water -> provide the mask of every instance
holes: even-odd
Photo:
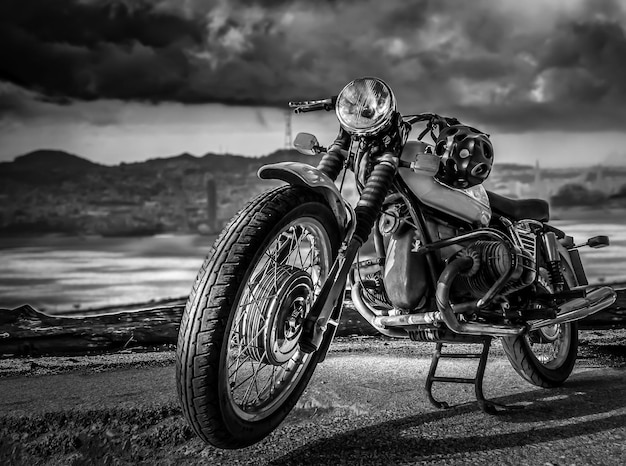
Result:
[[[27,303],[52,313],[68,310],[132,303],[143,303],[155,299],[186,296],[214,238],[190,235],[164,235],[144,238],[110,238],[88,237],[84,238],[50,237],[27,239],[0,239],[0,308],[11,308]],[[552,223],[575,238],[576,243],[584,242],[589,237],[601,234],[611,236],[611,247],[601,249],[581,248],[581,255],[590,283],[626,281],[626,219],[621,216],[590,223],[562,220]]]
[[[81,309],[113,305],[145,302],[155,299],[187,296],[193,282],[214,237],[162,235],[153,237],[133,238],[108,238],[90,237],[84,238],[50,237],[30,239],[0,239],[0,308],[11,308],[27,303],[52,313],[70,309]]]
[[[593,249],[585,247],[579,249],[583,264],[590,283],[613,282],[626,282],[626,218],[619,216],[617,218],[607,219],[599,223],[582,223],[575,221],[562,220],[551,223],[561,229],[569,235],[574,237],[576,243],[584,243],[588,238],[599,235],[607,235],[610,239],[610,246],[599,249]]]

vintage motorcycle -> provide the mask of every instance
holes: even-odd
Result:
[[[580,245],[549,222],[549,205],[539,199],[513,200],[486,190],[481,184],[491,172],[494,154],[489,135],[452,118],[430,113],[400,116],[392,89],[380,79],[366,77],[352,81],[333,99],[289,103],[296,113],[318,110],[335,110],[340,126],[338,137],[328,149],[321,147],[313,135],[299,133],[293,144],[303,153],[323,155],[317,167],[295,161],[264,165],[258,172],[260,178],[282,180],[288,184],[266,192],[249,202],[225,227],[200,270],[185,309],[179,333],[176,362],[177,388],[185,417],[200,438],[219,448],[241,448],[259,441],[276,428],[294,406],[307,385],[317,364],[324,360],[340,318],[348,287],[355,309],[382,335],[437,343],[426,385],[428,397],[437,407],[448,407],[431,395],[433,382],[473,383],[481,408],[490,414],[505,408],[483,398],[482,380],[491,338],[499,337],[512,366],[527,381],[543,388],[561,385],[571,373],[577,356],[578,332],[576,321],[613,304],[617,296],[611,287],[589,287],[577,248],[582,246],[599,247],[608,245],[608,237],[597,236]],[[443,343],[483,343],[475,379],[435,376]],[[354,171],[359,198],[355,208],[345,200],[339,187],[347,170]],[[375,254],[361,260],[359,250],[372,236]],[[409,140],[412,128],[420,123],[425,126],[415,140]],[[433,144],[422,141],[430,135]]]

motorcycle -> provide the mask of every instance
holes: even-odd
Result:
[[[184,312],[179,333],[176,358],[177,389],[185,417],[199,438],[219,448],[243,448],[261,440],[279,425],[299,399],[318,364],[324,361],[340,320],[347,292],[359,314],[384,336],[437,343],[426,385],[427,396],[436,407],[448,407],[431,395],[433,382],[473,383],[481,409],[492,414],[506,408],[483,398],[482,381],[490,340],[499,337],[512,367],[527,381],[542,388],[561,385],[572,372],[577,355],[578,330],[576,321],[612,305],[617,295],[611,287],[588,287],[578,248],[608,246],[607,236],[595,237],[576,245],[572,237],[549,223],[549,204],[539,199],[514,200],[486,190],[482,184],[491,172],[494,154],[489,135],[454,118],[430,113],[400,115],[392,89],[381,79],[366,77],[349,82],[335,98],[289,103],[296,113],[320,110],[335,111],[340,127],[336,140],[327,148],[320,146],[315,136],[300,132],[293,143],[300,152],[322,157],[317,167],[299,162],[285,162],[262,166],[257,175],[263,179],[283,180],[287,184],[260,194],[235,215],[219,236],[198,274]],[[483,343],[476,378],[469,379],[435,376],[444,343]],[[353,207],[340,190],[347,171],[353,171],[359,199]],[[375,255],[362,259],[358,253],[372,237]],[[416,137],[411,137],[412,129],[424,126]]]

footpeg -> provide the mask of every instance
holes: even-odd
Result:
[[[610,245],[609,237],[604,235],[600,235],[588,239],[586,243],[575,245],[574,248],[578,248],[586,246],[596,249],[606,247]]]

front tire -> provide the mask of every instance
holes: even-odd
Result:
[[[332,265],[339,246],[339,231],[335,217],[323,197],[304,187],[285,186],[260,195],[237,214],[217,240],[199,273],[184,312],[179,333],[176,358],[177,388],[184,415],[198,436],[208,443],[221,448],[241,448],[258,442],[278,426],[298,400],[314,371],[319,355],[302,353],[298,345],[302,322],[310,309]]]

